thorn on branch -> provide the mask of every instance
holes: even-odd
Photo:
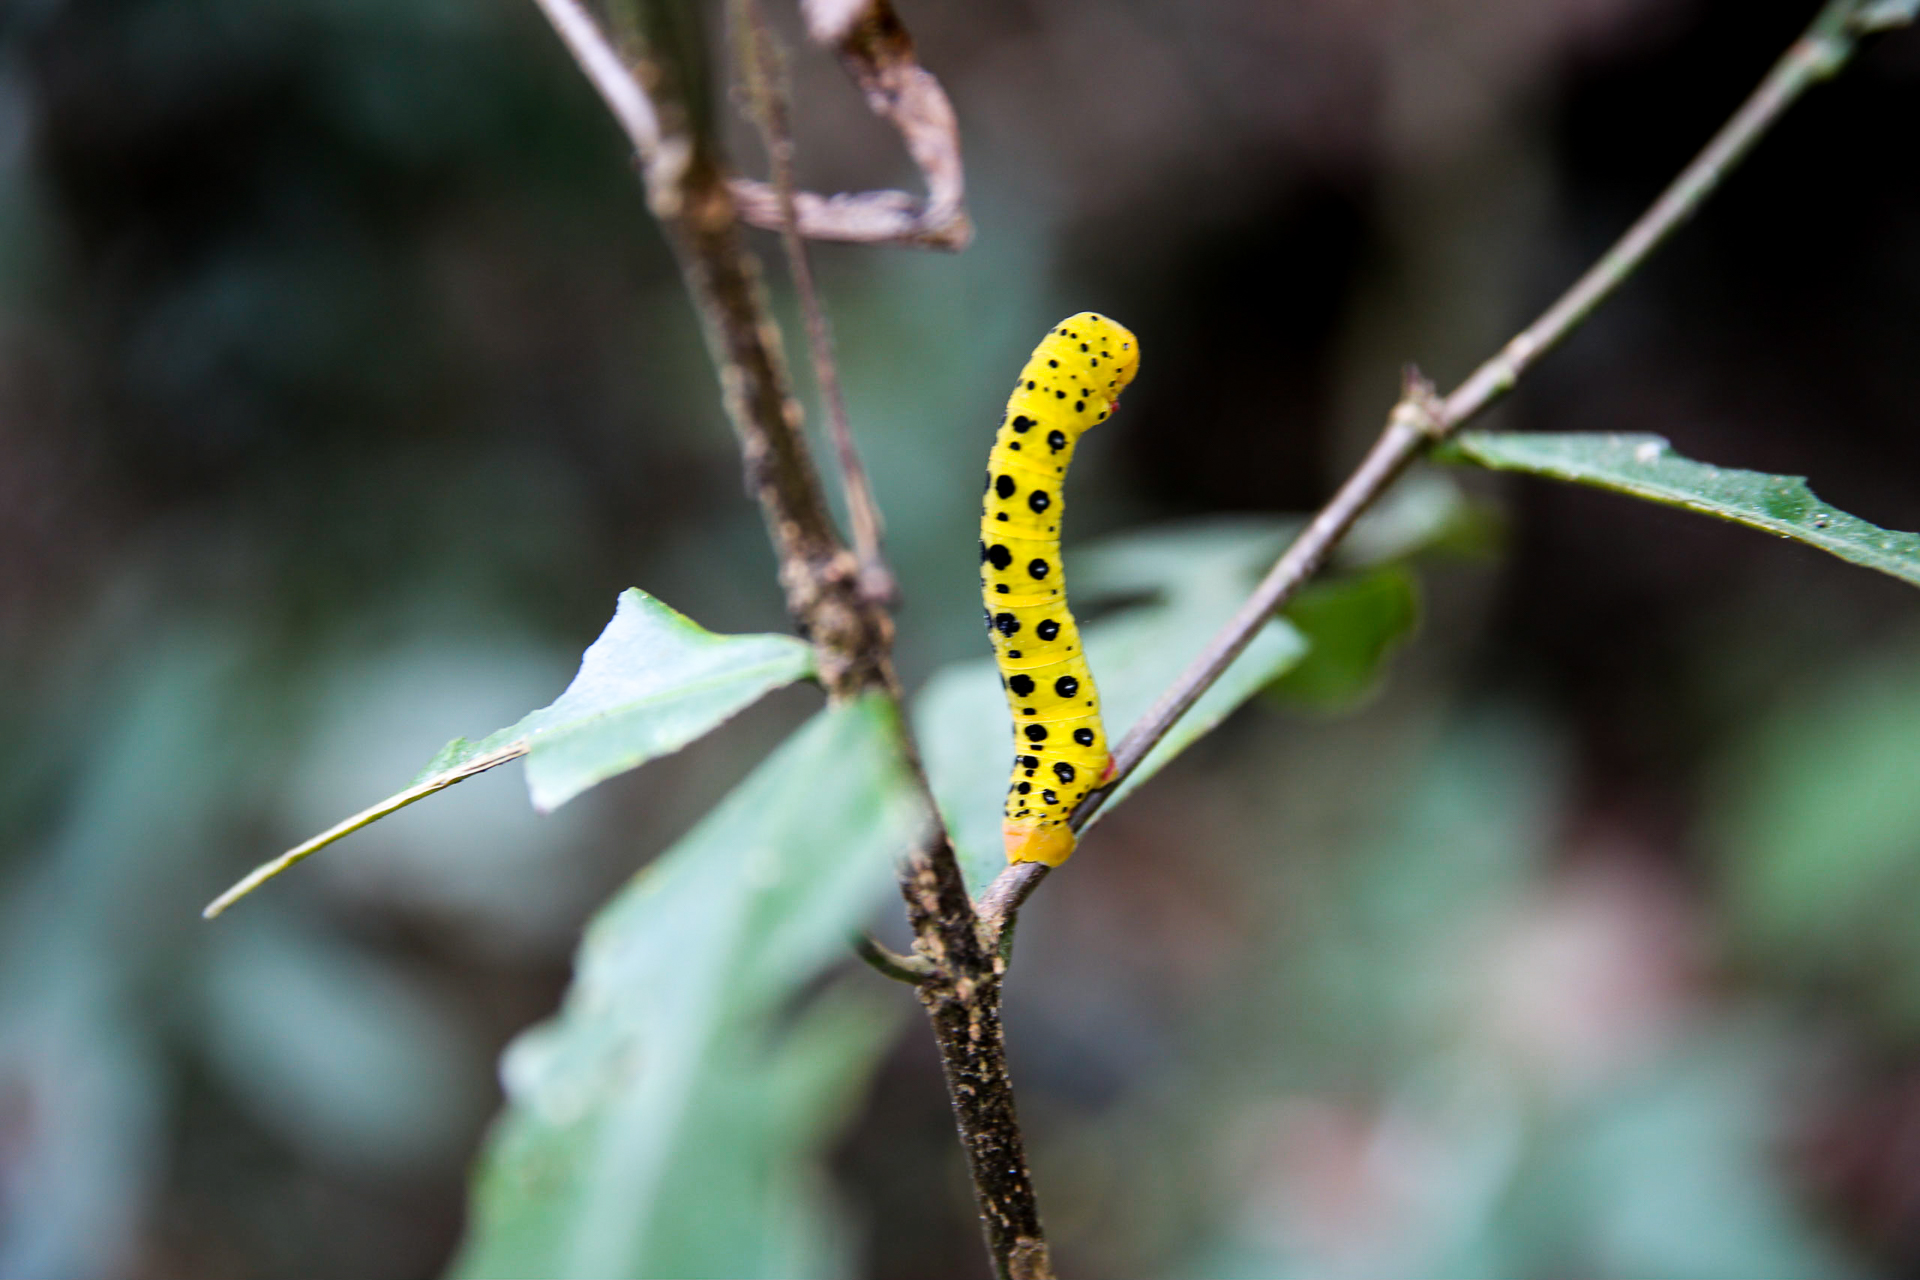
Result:
[[[886,947],[867,933],[856,936],[853,944],[856,954],[876,971],[889,978],[916,987],[934,977],[937,972],[934,965],[924,956],[903,954]]]

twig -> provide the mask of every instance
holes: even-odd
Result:
[[[918,64],[911,37],[887,0],[807,0],[803,5],[812,39],[835,48],[843,67],[861,88],[870,110],[894,126],[928,187],[925,203],[903,192],[888,190],[824,197],[798,191],[787,206],[777,187],[737,178],[732,186],[744,217],[756,226],[778,230],[792,221],[805,238],[874,244],[885,243],[958,250],[970,243],[973,229],[964,209],[964,180],[957,120],[940,82]]]
[[[1691,163],[1604,255],[1537,319],[1476,370],[1446,400],[1443,417],[1448,435],[1513,388],[1518,378],[1584,320],[1633,273],[1675,230],[1688,221],[1778,119],[1810,86],[1835,74],[1850,60],[1862,35],[1912,20],[1914,4],[1877,4],[1869,0],[1831,0],[1801,37],[1782,56],[1764,80]]]
[[[660,135],[659,122],[649,96],[630,73],[578,0],[535,0],[633,144],[645,164],[659,151]]]
[[[902,191],[885,190],[824,196],[805,191],[795,193],[796,216],[803,235],[810,240],[960,251],[972,241],[973,227],[964,214],[945,222],[932,221],[922,201]],[[735,178],[731,186],[745,219],[761,229],[776,229],[780,224],[780,213],[772,187],[749,178]]]
[[[1243,650],[1266,621],[1302,588],[1356,521],[1426,447],[1449,436],[1513,388],[1520,377],[1606,300],[1677,228],[1688,220],[1784,112],[1812,85],[1835,74],[1851,58],[1862,35],[1913,21],[1915,0],[1830,0],[1807,30],[1778,61],[1748,99],[1622,237],[1550,307],[1443,400],[1411,370],[1387,426],[1362,463],[1281,556],[1243,606],[1119,742],[1112,781],[1082,801],[1070,820],[1078,831]],[[996,938],[1004,935],[1015,911],[1045,875],[1017,865],[1000,874],[979,900],[984,927]]]
[[[857,562],[837,534],[800,427],[801,412],[790,391],[778,330],[768,314],[757,263],[743,242],[739,218],[706,125],[704,104],[691,95],[700,69],[679,61],[697,57],[700,41],[686,29],[695,11],[663,1],[627,5],[638,47],[629,66],[574,0],[539,0],[581,65],[618,117],[636,98],[650,106],[634,116],[655,122],[653,136],[628,131],[641,155],[648,199],[676,251],[719,375],[726,409],[740,443],[749,491],[758,500],[779,560],[789,611],[814,646],[821,682],[836,699],[884,682],[892,620],[860,594]],[[608,70],[609,58],[622,69],[617,77]]]
[[[1172,726],[1234,661],[1265,622],[1311,578],[1345,534],[1400,474],[1425,445],[1443,433],[1432,388],[1412,369],[1405,376],[1403,393],[1381,437],[1333,497],[1294,540],[1241,607],[1190,666],[1125,735],[1114,751],[1115,777],[1106,790],[1089,796],[1074,816],[1075,829],[1083,825],[1107,793],[1133,771]]]
[[[854,442],[833,349],[833,341],[795,209],[794,148],[781,69],[781,55],[758,0],[735,0],[736,22],[754,113],[768,158],[781,213],[780,234],[807,333],[812,365],[829,426],[852,526],[855,553],[859,562],[862,590],[870,599],[892,603],[896,596],[895,582],[880,547],[884,522]]]
[[[868,934],[862,933],[853,938],[852,946],[857,956],[882,975],[916,987],[936,974],[933,964],[921,956],[900,954],[882,944]]]

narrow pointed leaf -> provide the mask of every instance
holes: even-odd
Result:
[[[509,1104],[490,1137],[475,1179],[469,1233],[454,1271],[461,1276],[781,1276],[811,1274],[831,1265],[830,1238],[818,1205],[818,1161],[890,1033],[894,1019],[867,994],[830,991],[793,1015],[788,1007],[846,952],[846,939],[891,890],[891,867],[928,820],[906,765],[897,713],[885,697],[870,696],[818,714],[677,845],[612,900],[589,927],[561,1013],[513,1042],[502,1063]]]
[[[769,692],[812,673],[810,647],[790,636],[773,634],[717,635],[635,588],[622,593],[614,619],[585,654],[575,680],[553,705],[533,713],[515,727],[528,743],[527,777],[534,805],[545,813],[599,782],[685,746]]]
[[[258,886],[331,843],[433,793],[513,759],[526,757],[528,783],[534,807],[546,813],[594,785],[689,744],[772,690],[812,674],[811,650],[796,638],[775,634],[717,635],[636,588],[620,595],[614,618],[585,654],[575,679],[555,702],[477,741],[457,737],[435,756],[411,785],[259,867],[212,902],[202,914],[211,919]]]
[[[1817,498],[1802,477],[1718,467],[1682,457],[1661,436],[1638,434],[1568,434],[1468,432],[1458,437],[1437,456],[1502,470],[1518,471],[1600,488],[1742,524],[1818,548],[1841,559],[1920,585],[1920,534],[1887,530],[1841,511]]]

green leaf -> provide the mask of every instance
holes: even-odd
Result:
[[[813,673],[810,647],[793,637],[778,634],[716,635],[635,588],[622,593],[614,619],[585,654],[575,679],[552,705],[529,715],[515,729],[529,741],[527,778],[534,807],[545,813],[602,781],[685,746],[769,692]]]
[[[1082,614],[1103,598],[1157,595],[1158,602],[1130,607],[1082,626],[1086,655],[1097,682],[1110,735],[1139,717],[1237,608],[1258,572],[1283,548],[1294,527],[1290,522],[1247,519],[1197,522],[1106,540],[1076,557],[1068,567],[1075,609]],[[951,665],[935,675],[916,700],[915,721],[929,777],[971,888],[979,891],[1005,866],[1000,834],[1001,809],[1012,752],[1011,723],[992,659]],[[1112,807],[1304,653],[1305,643],[1287,622],[1269,622],[1231,667],[1173,729],[1104,808]]]
[[[890,867],[927,820],[907,767],[896,713],[887,698],[870,696],[818,714],[677,845],[611,901],[589,928],[561,1014],[515,1040],[502,1061],[509,1108],[496,1123],[475,1177],[470,1231],[454,1270],[461,1276],[796,1276],[836,1269],[819,1197],[819,1158],[889,1036],[894,1020],[866,995],[830,990],[794,1015],[788,1006],[846,952],[846,940],[891,889]]]
[[[458,737],[441,750],[410,786],[255,869],[206,908],[209,919],[269,879],[344,836],[442,789],[516,758],[527,757],[527,779],[534,807],[546,813],[596,784],[687,745],[761,697],[812,672],[811,649],[793,637],[772,634],[716,635],[636,588],[620,595],[614,618],[585,654],[575,679],[555,702],[476,742]]]
[[[203,962],[205,1062],[222,1076],[225,1089],[268,1131],[293,1147],[334,1165],[404,1176],[447,1167],[466,1158],[474,1124],[491,1110],[493,1090],[478,1037],[433,988],[341,937],[269,912],[251,913],[232,927],[209,932],[210,949]]]
[[[1442,460],[1471,462],[1494,469],[1519,471],[1597,487],[1739,523],[1813,546],[1841,558],[1920,586],[1920,535],[1883,529],[1821,502],[1800,477],[1716,467],[1677,456],[1663,437],[1637,434],[1569,434],[1466,432],[1437,454]]]
[[[1412,633],[1419,617],[1419,594],[1415,576],[1402,566],[1389,566],[1352,578],[1335,580],[1307,587],[1283,613],[1310,643],[1306,658],[1276,680],[1269,691],[1284,703],[1320,710],[1343,710],[1365,701],[1377,690],[1387,657]]]

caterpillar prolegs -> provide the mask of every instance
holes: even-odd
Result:
[[[1040,862],[1055,867],[1070,857],[1076,840],[1067,820],[1078,801],[1110,775],[1111,760],[1100,716],[1098,697],[1067,602],[1060,553],[1064,477],[1081,433],[1108,417],[1138,368],[1138,344],[1127,328],[1088,311],[1063,320],[1043,339],[1022,370],[989,456],[981,533],[982,585],[987,624],[1015,727],[1015,759],[1005,807],[1003,834],[1008,862]]]

